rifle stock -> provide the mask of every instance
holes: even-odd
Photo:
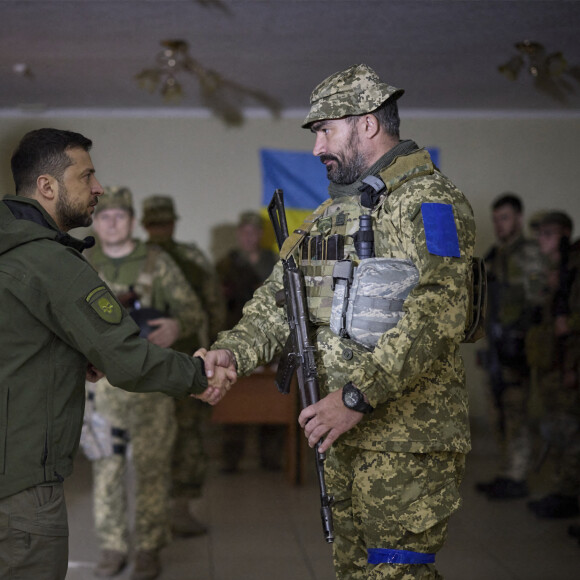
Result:
[[[293,257],[289,255],[288,259],[283,259],[285,303],[290,334],[281,358],[275,384],[281,392],[288,394],[292,377],[296,370],[302,409],[319,401],[318,377],[315,360],[315,348],[311,341],[311,335],[305,287],[303,276]],[[333,498],[328,496],[324,475],[324,466],[325,454],[319,451],[320,441],[315,446],[315,459],[321,499],[321,516],[325,540],[331,544],[334,540],[334,535],[331,509]],[[268,207],[269,216],[274,228],[277,243],[280,249],[288,235],[282,190],[277,189]]]

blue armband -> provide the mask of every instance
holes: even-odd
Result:
[[[394,564],[429,564],[435,562],[435,553],[421,553],[404,550],[386,549],[368,549],[368,564],[375,564],[385,563]]]

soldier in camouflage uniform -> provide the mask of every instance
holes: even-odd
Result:
[[[160,572],[159,550],[170,541],[169,503],[171,459],[176,430],[174,399],[162,394],[142,394],[125,392],[115,388],[104,377],[94,387],[94,407],[110,424],[113,437],[111,454],[93,461],[94,491],[94,513],[97,534],[102,551],[95,573],[99,576],[113,576],[126,565],[129,546],[129,528],[127,504],[127,443],[131,444],[131,458],[135,472],[135,543],[136,557],[132,580],[146,580],[157,577]],[[99,243],[86,257],[123,304],[132,308],[152,309],[142,324],[142,335],[148,334],[148,340],[164,348],[171,346],[179,338],[184,339],[207,322],[200,303],[173,260],[157,246],[148,246],[132,237],[134,214],[131,192],[126,188],[106,188],[95,213],[94,227]]]
[[[548,286],[549,290],[543,306],[541,319],[528,332],[526,346],[530,364],[536,373],[542,408],[542,415],[539,422],[539,431],[544,444],[544,451],[551,451],[555,459],[554,481],[550,493],[543,497],[529,502],[528,507],[540,518],[564,518],[577,516],[580,512],[578,497],[580,493],[580,263],[580,247],[578,243],[570,245],[573,224],[571,219],[565,212],[547,212],[539,221],[538,241],[543,255],[547,257],[549,264]]]
[[[527,496],[529,492],[526,481],[532,456],[532,441],[528,412],[528,401],[530,393],[530,372],[525,353],[525,335],[540,307],[543,297],[545,285],[545,264],[536,241],[525,239],[523,232],[523,210],[520,198],[512,193],[504,193],[492,203],[492,216],[497,242],[489,251],[485,257],[489,291],[487,327],[488,349],[483,356],[490,383],[492,416],[494,429],[500,448],[500,460],[499,473],[492,481],[476,483],[476,489],[491,499],[514,499]]]
[[[241,318],[244,305],[251,299],[254,292],[271,273],[278,258],[277,254],[269,249],[261,247],[263,232],[262,216],[258,213],[249,211],[241,214],[236,228],[237,246],[233,249],[215,265],[221,283],[227,306],[226,330],[234,327]],[[263,469],[275,471],[280,469],[283,444],[286,427],[278,425],[262,424],[258,426],[258,437],[260,465]],[[250,426],[242,424],[225,424],[223,428],[223,441],[222,450],[224,461],[223,471],[230,473],[236,472],[244,453]]]
[[[148,245],[159,246],[170,255],[201,302],[206,319],[205,325],[199,332],[177,340],[171,348],[190,354],[202,347],[208,347],[223,327],[225,314],[225,308],[220,286],[215,270],[200,249],[193,243],[178,243],[173,238],[177,216],[172,198],[164,195],[153,195],[143,201],[142,225],[148,234]],[[173,502],[172,529],[175,534],[181,536],[193,536],[206,533],[207,528],[190,513],[189,499],[200,498],[207,471],[208,456],[203,444],[202,427],[209,418],[211,407],[198,399],[188,398],[176,401],[176,415],[178,430],[173,452],[172,469],[172,490]]]
[[[448,519],[460,506],[459,486],[464,474],[465,455],[470,448],[467,395],[460,346],[465,334],[469,298],[468,291],[475,235],[473,212],[468,200],[433,164],[427,151],[418,147],[412,140],[400,140],[397,101],[404,91],[385,84],[367,65],[357,65],[328,77],[311,93],[311,108],[303,126],[317,135],[313,152],[327,166],[330,198],[283,244],[281,257],[293,255],[305,278],[321,391],[321,401],[304,409],[299,418],[311,447],[324,437],[319,451],[327,451],[325,470],[329,494],[334,497],[333,510],[335,537],[333,548],[335,569],[338,579],[388,579],[441,578],[435,566],[435,555],[445,543]],[[342,257],[359,263],[353,244],[361,214],[372,216],[375,257],[399,259],[414,265],[419,279],[398,312],[400,320],[369,347],[331,330],[331,303],[333,299],[333,260],[326,260],[324,251],[315,258],[314,247],[345,246],[334,253],[334,261]],[[229,332],[221,333],[206,358],[206,371],[210,377],[215,358],[235,360],[241,376],[271,359],[282,347],[289,333],[284,310],[275,305],[275,295],[283,286],[281,264],[277,264],[268,280],[256,291],[239,324]],[[382,309],[371,315],[367,327],[380,326],[389,313]]]

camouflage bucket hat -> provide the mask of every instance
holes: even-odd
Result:
[[[98,198],[98,202],[95,208],[95,214],[107,209],[124,209],[128,211],[133,215],[134,211],[132,196],[132,194],[129,188],[122,186],[116,187],[104,187],[104,193]]]
[[[146,226],[151,224],[172,222],[178,219],[178,217],[175,211],[173,199],[171,197],[163,195],[154,195],[147,198],[143,201],[143,211],[142,224]]]
[[[352,66],[344,71],[336,73],[330,76],[317,86],[312,93],[310,99],[311,109],[301,127],[308,128],[313,122],[328,119],[337,119],[349,116],[365,114],[375,110],[390,98],[397,99],[404,94],[404,90],[393,87],[381,81],[373,69],[363,64]]]

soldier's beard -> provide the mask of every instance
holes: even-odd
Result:
[[[87,227],[91,225],[93,220],[88,211],[82,212],[71,203],[71,199],[67,189],[63,183],[59,182],[59,190],[60,194],[56,203],[55,209],[60,227],[65,232],[77,227]]]
[[[361,150],[358,135],[355,130],[352,130],[348,141],[342,153],[334,154],[324,154],[320,156],[321,162],[332,160],[336,163],[327,166],[327,178],[333,183],[339,185],[349,185],[353,183],[357,180],[367,167],[368,163],[366,157]]]

